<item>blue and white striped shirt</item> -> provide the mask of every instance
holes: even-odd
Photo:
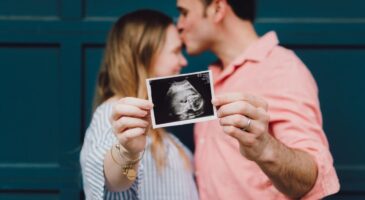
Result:
[[[198,200],[197,188],[194,180],[192,171],[186,169],[184,162],[179,153],[177,148],[171,140],[167,139],[163,140],[166,150],[166,165],[161,172],[158,172],[156,164],[152,156],[150,147],[151,145],[151,138],[147,136],[147,145],[145,153],[140,165],[137,178],[133,184],[128,190],[121,192],[111,192],[106,188],[103,167],[105,154],[111,148],[113,144],[117,143],[117,139],[112,132],[109,120],[112,110],[112,103],[104,103],[98,107],[94,113],[91,123],[86,132],[83,146],[81,151],[80,160],[81,164],[84,190],[86,199],[131,199],[170,200]],[[190,158],[192,158],[191,152],[175,137],[171,135],[173,140],[179,145],[183,146]]]

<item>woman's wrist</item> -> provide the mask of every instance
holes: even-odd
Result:
[[[136,153],[128,151],[127,149],[123,147],[124,146],[120,144],[116,144],[112,147],[116,149],[118,153],[120,158],[121,158],[127,162],[134,162],[141,159],[143,155],[143,152]]]
[[[134,155],[130,156],[132,157],[126,157],[129,155],[124,153],[127,151],[124,151],[123,153],[123,149],[121,145],[119,144],[114,144],[110,152],[111,154],[111,156],[115,163],[120,166],[122,170],[121,169],[122,174],[126,176],[130,181],[134,181],[135,180],[137,176],[137,172],[136,169],[138,165],[144,154],[144,150],[142,154],[143,155],[138,155],[136,159],[134,159]],[[116,154],[120,154],[116,156],[113,155]]]

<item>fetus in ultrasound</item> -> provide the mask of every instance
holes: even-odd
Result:
[[[167,92],[166,96],[170,112],[169,115],[176,118],[176,119],[181,120],[192,119],[204,114],[204,100],[202,96],[193,86],[188,80],[184,80],[177,82],[173,82]]]

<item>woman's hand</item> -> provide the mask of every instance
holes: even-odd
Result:
[[[120,145],[125,154],[131,159],[138,158],[140,152],[144,150],[146,143],[146,134],[148,131],[150,125],[149,114],[150,109],[153,107],[153,104],[147,100],[131,97],[127,97],[119,100],[113,107],[111,119],[111,123],[113,128],[114,133],[118,139]]]

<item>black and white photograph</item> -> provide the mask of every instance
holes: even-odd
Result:
[[[154,108],[151,110],[152,128],[158,128],[192,123],[205,121],[215,119],[217,118],[216,112],[216,108],[212,105],[211,101],[214,94],[211,71],[201,71],[203,72],[198,72],[178,75],[174,76],[154,78],[146,80],[148,91],[148,98],[154,104]]]

